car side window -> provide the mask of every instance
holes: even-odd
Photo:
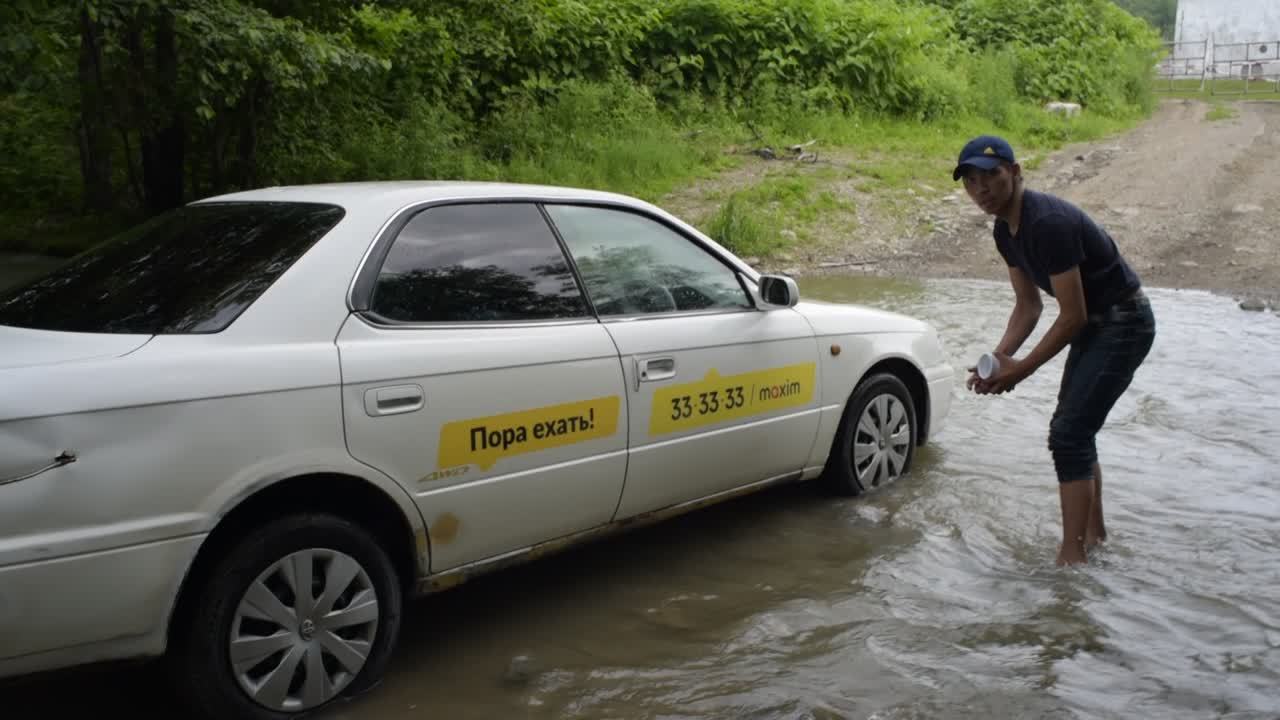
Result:
[[[396,237],[379,272],[369,307],[377,317],[396,322],[435,323],[556,320],[590,316],[584,297],[555,236],[536,205],[525,203],[480,203],[431,207],[416,214]]]
[[[733,270],[688,238],[657,221],[623,210],[588,206],[547,204],[545,208],[562,237],[578,268],[598,315],[609,316],[713,310],[749,309],[754,306]]]

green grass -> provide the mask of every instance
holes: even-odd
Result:
[[[724,203],[703,229],[714,240],[742,257],[758,257],[772,255],[788,246],[777,212],[763,211],[736,193]]]
[[[854,202],[831,191],[834,181],[856,179],[861,188],[877,194],[882,211],[904,223],[914,202],[905,191],[928,198],[941,196],[956,189],[951,174],[960,147],[973,136],[990,133],[1005,136],[1013,145],[1026,169],[1035,169],[1048,153],[1067,143],[1100,139],[1130,128],[1144,116],[1136,114],[1116,119],[1085,113],[1072,119],[1053,115],[1033,106],[1014,104],[1003,115],[1003,125],[972,114],[937,122],[908,121],[894,118],[829,114],[797,114],[760,129],[766,143],[775,149],[814,139],[819,158],[838,158],[831,166],[811,168],[803,164],[781,161],[753,185],[730,193],[703,229],[716,240],[742,254],[766,258],[786,250],[790,243],[812,240],[814,226],[840,213],[853,213]]]
[[[812,134],[828,138],[839,146],[854,149],[858,158],[851,167],[855,173],[869,179],[873,189],[892,190],[927,185],[944,193],[952,183],[951,175],[959,150],[968,139],[981,134],[997,134],[1006,138],[1014,147],[1024,165],[1033,170],[1043,159],[1044,155],[1066,143],[1095,140],[1128,129],[1140,118],[1105,118],[1086,113],[1070,119],[1052,115],[1034,107],[1018,107],[1003,125],[972,115],[935,123],[911,122],[880,118],[848,120],[834,117],[810,119]]]
[[[1206,114],[1206,120],[1211,122],[1232,119],[1236,117],[1238,113],[1234,107],[1224,104],[1218,100],[1211,109]]]
[[[837,198],[831,191],[820,189],[823,181],[833,179],[836,173],[832,168],[827,171],[808,175],[790,174],[777,174],[737,194],[742,200],[759,207],[765,207],[779,211],[805,222],[815,221],[824,212],[852,209],[852,203]]]
[[[855,179],[861,189],[875,193],[877,205],[888,218],[905,223],[915,200],[910,196],[938,197],[953,191],[956,185],[950,176],[959,150],[968,139],[981,134],[1000,134],[1012,143],[1026,169],[1036,169],[1048,154],[1067,143],[1096,140],[1127,130],[1147,116],[1138,112],[1122,117],[1104,117],[1086,111],[1073,119],[1054,115],[1026,103],[1008,102],[997,115],[1003,123],[971,113],[932,123],[866,115],[852,116],[829,113],[795,113],[759,129],[768,145],[777,148],[814,139],[819,158],[838,158],[832,166],[806,170],[806,165],[783,161],[755,184],[730,194],[703,230],[738,253],[766,258],[786,250],[789,243],[810,241],[816,225],[843,212],[852,214],[854,202],[831,191],[833,181]],[[793,230],[795,240],[781,231],[785,229]]]
[[[786,250],[794,244],[813,240],[812,226],[837,213],[852,213],[856,208],[851,200],[839,196],[827,184],[841,179],[841,173],[834,167],[810,168],[804,164],[784,163],[757,183],[729,194],[716,212],[701,229],[718,242],[744,257],[770,257]]]

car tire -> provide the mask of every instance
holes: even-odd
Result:
[[[916,412],[910,392],[901,379],[890,373],[879,373],[866,378],[855,388],[840,422],[823,476],[824,484],[832,491],[843,496],[857,496],[893,481],[909,472],[914,459],[918,432]]]
[[[199,586],[185,627],[176,628],[170,665],[178,691],[193,712],[211,718],[243,718],[247,720],[292,720],[332,705],[336,700],[366,691],[379,683],[400,632],[402,588],[389,556],[372,535],[355,523],[329,514],[302,514],[279,519],[254,530],[230,549]],[[308,575],[312,589],[310,604],[293,594],[293,586],[305,584]]]

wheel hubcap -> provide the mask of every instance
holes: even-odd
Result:
[[[374,642],[379,615],[378,597],[365,570],[352,557],[333,550],[311,549],[291,554],[272,565],[250,584],[236,610],[231,629],[229,645],[232,668],[240,687],[259,704],[274,711],[297,712],[317,707],[343,691],[362,669]]]
[[[853,471],[863,488],[877,487],[901,476],[910,449],[911,431],[908,414],[904,405],[896,396],[887,393],[876,396],[865,408],[858,423],[853,442]]]

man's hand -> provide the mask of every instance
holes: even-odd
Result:
[[[998,361],[999,367],[995,375],[985,380],[979,380],[979,394],[1002,394],[1013,390],[1026,376],[1022,363],[1007,355],[998,352],[993,354]]]
[[[968,368],[970,375],[966,383],[967,388],[979,394],[1002,394],[1012,391],[1027,375],[1024,364],[1003,353],[993,352],[999,363],[999,369],[995,375],[987,379],[980,378],[975,367]]]
[[[984,382],[978,375],[976,367],[970,367],[966,369],[969,373],[969,376],[966,381],[966,387],[971,391],[976,391],[975,389]]]

